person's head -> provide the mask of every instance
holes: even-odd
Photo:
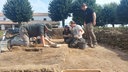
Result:
[[[81,9],[85,11],[87,9],[87,5],[88,4],[84,3],[81,5]]]
[[[75,27],[76,25],[76,23],[74,21],[70,21],[70,25],[71,27]]]
[[[67,25],[65,25],[64,30],[69,30],[69,26]]]
[[[45,24],[45,31],[52,31],[52,26],[49,24]]]

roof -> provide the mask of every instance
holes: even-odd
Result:
[[[36,20],[38,21],[31,21],[25,24],[34,24],[38,23],[51,24],[58,24],[59,26],[60,22],[59,21],[55,22],[56,21],[40,21]]]
[[[35,20],[33,21],[31,21],[25,24],[29,24],[40,23],[44,23],[47,24],[45,23],[52,24],[61,24],[59,22],[51,21],[46,21],[36,20],[38,21]],[[0,25],[4,24],[5,25],[14,24],[18,24],[11,21],[8,21],[0,20]],[[48,13],[34,13],[33,16],[48,16]],[[0,13],[0,16],[4,16],[3,13]]]
[[[16,22],[8,21],[0,21],[0,26],[1,24],[8,25],[11,24],[9,25],[14,24],[18,24]]]
[[[33,16],[48,16],[48,13],[34,13]]]
[[[48,13],[33,13],[33,16],[48,16]],[[0,13],[0,16],[4,16],[3,13]]]
[[[29,22],[24,22],[24,24],[34,24],[38,23],[51,24],[55,24],[59,25],[60,23],[59,22],[51,21],[31,21]],[[7,21],[0,21],[0,25],[7,25],[18,24],[17,22]]]

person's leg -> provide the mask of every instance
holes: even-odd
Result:
[[[92,41],[90,31],[91,33],[90,28],[90,24],[87,24],[85,28],[86,32],[85,30],[87,37],[87,45],[91,47],[92,47]]]
[[[93,26],[94,25],[90,24],[90,37],[91,35],[93,45],[96,45],[97,43],[96,37],[93,30]]]
[[[72,38],[69,38],[64,41],[68,44],[72,41]]]
[[[84,38],[80,38],[78,42],[78,46],[81,50],[82,49],[86,48],[86,43]]]
[[[73,48],[78,48],[78,39],[74,38],[73,37],[68,45],[68,47]]]

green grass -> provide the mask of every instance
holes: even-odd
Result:
[[[0,38],[3,36],[3,32],[5,31],[0,31]]]

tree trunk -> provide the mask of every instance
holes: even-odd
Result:
[[[65,24],[65,19],[63,19],[62,21],[62,25],[64,28]]]
[[[20,27],[22,23],[20,22],[18,22],[18,27]]]
[[[121,24],[122,27],[124,27],[124,24]]]
[[[115,26],[113,23],[112,25],[113,29]]]

